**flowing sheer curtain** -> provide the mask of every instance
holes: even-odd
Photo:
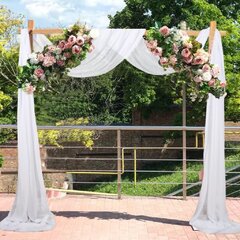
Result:
[[[20,89],[18,91],[18,114],[17,118],[18,130],[18,180],[16,197],[12,209],[4,220],[0,224],[0,229],[14,231],[44,231],[52,229],[55,225],[55,216],[49,211],[43,179],[41,165],[39,146],[36,123],[34,108],[34,101],[33,94],[29,94]],[[28,30],[23,29],[21,35],[19,65],[24,66],[30,53],[30,47]]]
[[[224,97],[217,99],[210,93],[207,103],[207,108],[205,128],[204,166],[204,176],[197,208],[194,215],[191,220],[190,223],[195,230],[199,230],[208,233],[233,233],[240,232],[240,224],[230,221],[228,217],[225,200],[226,196],[225,169],[224,137]],[[225,82],[225,77],[223,53],[220,31],[216,31],[211,56],[211,63],[216,64],[220,67],[221,73],[219,79],[223,82]],[[209,28],[201,31],[197,39],[204,47],[209,35]]]

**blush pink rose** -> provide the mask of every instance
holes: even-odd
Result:
[[[39,78],[41,78],[44,74],[44,70],[40,68],[36,68],[38,69],[35,69],[34,74],[36,76]]]
[[[68,42],[72,43],[72,44],[76,43],[76,39],[77,40],[76,36],[72,35],[68,38]]]
[[[188,48],[192,48],[193,46],[191,42],[186,41],[183,43],[184,47]]]
[[[95,49],[95,46],[93,45],[91,45],[88,50],[89,54],[90,53]]]
[[[44,60],[44,55],[41,53],[40,52],[37,56],[37,60],[40,62],[43,62]]]
[[[189,57],[185,58],[183,58],[183,61],[188,64],[192,63],[193,57],[191,54]]]
[[[200,76],[195,76],[194,79],[195,82],[198,83],[202,82],[203,80],[204,79]]]
[[[197,57],[201,58],[204,63],[206,63],[209,59],[209,53],[207,52],[203,49],[198,49],[196,53],[194,55],[197,59]]]
[[[211,69],[210,65],[208,64],[204,64],[202,69],[204,73],[205,72],[212,70]]]
[[[195,57],[192,63],[194,65],[201,65],[205,63],[205,60],[200,56],[196,56],[198,57]]]
[[[218,77],[218,76],[220,72],[220,68],[216,65],[215,64],[212,68],[211,72],[214,78]]]
[[[47,67],[52,66],[55,62],[56,64],[56,60],[54,56],[48,55],[44,57],[43,66]]]
[[[212,85],[213,87],[215,83],[215,79],[211,79],[208,83],[208,85],[212,87]]]
[[[62,60],[58,60],[57,62],[58,66],[64,66],[65,64],[66,63]]]
[[[63,50],[65,49],[65,41],[63,40],[58,43],[58,47]]]
[[[175,55],[171,55],[169,59],[169,62],[173,65],[175,65],[177,63],[177,59]]]
[[[151,40],[147,42],[146,43],[147,47],[152,51],[153,50],[156,48],[157,48],[157,41],[155,40]]]
[[[170,34],[170,29],[166,26],[164,26],[160,28],[159,31],[162,35],[166,37],[167,36]]]
[[[27,84],[26,85],[24,88],[24,91],[28,93],[28,94],[32,94],[36,89],[35,87],[31,85],[31,83]]]
[[[223,88],[227,87],[226,86],[226,84],[227,83],[224,82],[220,83],[220,86]]]
[[[49,53],[50,52],[54,52],[56,50],[56,46],[52,45],[50,46],[48,46]]]
[[[165,65],[168,64],[168,59],[165,57],[161,57],[159,61],[161,65]]]
[[[188,58],[191,54],[191,52],[188,48],[184,48],[181,53],[181,54],[184,58]]]
[[[162,48],[161,47],[157,47],[151,52],[156,56],[160,56],[161,58],[162,54]]]
[[[65,49],[69,49],[72,48],[72,47],[74,43],[72,42],[67,42],[65,45]]]
[[[71,58],[72,54],[69,52],[65,52],[64,55],[64,57],[69,58]]]
[[[76,42],[79,46],[82,46],[83,45],[85,41],[83,37],[82,36],[78,36]]]
[[[75,54],[79,54],[81,52],[81,48],[77,45],[74,45],[72,48],[72,53]]]

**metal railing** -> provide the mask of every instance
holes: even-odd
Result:
[[[42,173],[66,173],[70,178],[70,184],[86,183],[91,184],[104,184],[109,182],[97,181],[84,182],[74,181],[72,176],[78,174],[112,175],[117,175],[117,194],[118,198],[121,198],[122,191],[121,189],[123,184],[126,184],[130,182],[122,181],[122,175],[126,173],[133,173],[133,185],[137,187],[137,176],[142,173],[150,173],[169,174],[178,172],[182,174],[182,182],[165,182],[161,183],[157,182],[142,182],[138,184],[163,184],[180,185],[183,187],[178,192],[182,193],[183,199],[186,199],[188,190],[197,185],[201,185],[201,182],[187,182],[187,173],[198,173],[194,171],[187,170],[187,163],[196,161],[201,163],[203,159],[187,159],[187,151],[196,149],[196,146],[191,147],[187,147],[186,136],[186,132],[204,132],[204,127],[180,126],[38,126],[38,130],[52,130],[75,129],[93,131],[116,131],[116,139],[114,147],[95,147],[92,149],[106,148],[104,149],[111,148],[115,152],[117,157],[105,158],[88,158],[88,160],[107,161],[109,160],[118,162],[116,170],[93,170],[93,169],[81,171],[76,171],[75,169],[67,170],[58,170],[44,169]],[[178,131],[182,132],[182,146],[174,147],[165,146],[161,147],[123,146],[122,141],[122,131]],[[158,161],[178,162],[182,163],[182,167],[181,171],[159,170],[155,169],[151,170],[138,169],[137,164],[139,162],[145,162]],[[137,158],[137,153],[144,150],[148,151],[161,150],[177,150],[182,152],[182,158],[171,159],[155,158]],[[240,171],[232,171],[228,174],[236,174],[226,182],[231,186],[235,186],[238,179],[236,175],[240,176]],[[0,125],[0,129],[17,129],[17,125]],[[133,161],[133,169],[129,170],[125,169],[125,161]],[[2,174],[16,174],[17,170],[6,169],[2,169]],[[225,131],[239,131],[240,127],[225,127]],[[125,158],[126,151],[133,151],[132,158]],[[82,160],[86,160],[86,158],[75,158],[64,157],[65,160],[69,159],[78,161]],[[65,192],[80,193],[82,192],[73,189],[70,189]],[[66,146],[63,148],[81,148],[78,146]],[[226,148],[226,150],[240,150],[240,148]],[[59,157],[55,157],[55,159],[62,159]],[[236,170],[240,166],[236,165]],[[61,192],[65,190],[57,189]],[[49,149],[54,147],[45,147]],[[232,160],[236,162],[240,160]],[[204,148],[197,148],[201,150]],[[235,190],[234,193],[239,191]],[[84,194],[86,191],[82,191]]]

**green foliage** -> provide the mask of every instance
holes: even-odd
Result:
[[[0,155],[0,169],[2,167],[3,163],[3,157],[4,156]]]
[[[39,130],[38,133],[40,144],[47,145],[54,145],[60,147],[62,146],[61,143],[68,142],[78,142],[82,144],[88,148],[92,147],[94,143],[93,141],[94,135],[94,131],[81,130],[77,129],[63,129],[59,130]],[[69,119],[61,121],[56,123],[56,126],[68,126],[68,125],[72,126],[85,125],[89,123],[88,119],[84,118],[80,118],[76,119]]]

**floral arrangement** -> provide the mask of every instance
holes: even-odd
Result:
[[[218,98],[225,94],[225,90],[226,84],[221,82],[218,78],[220,71],[219,66],[210,63],[210,56],[208,52],[201,48],[201,44],[197,42],[194,38],[190,38],[185,30],[177,29],[176,27],[170,28],[164,26],[160,28],[157,26],[147,31],[144,37],[148,48],[154,55],[159,57],[159,64],[166,70],[169,66],[178,72],[186,71],[187,79],[183,81],[193,90],[191,94],[191,100],[195,101],[198,96],[201,99],[207,97],[208,93],[212,93],[216,97]]]
[[[30,57],[27,61],[27,65],[21,67],[19,72],[18,79],[19,88],[21,88],[28,93],[33,93],[37,88],[43,90],[50,85],[52,80],[60,77],[67,73],[69,68],[75,67],[81,63],[81,61],[85,59],[88,53],[93,51],[94,47],[92,43],[92,40],[97,37],[98,33],[96,30],[91,30],[85,25],[81,25],[80,23],[76,23],[68,28],[69,29],[64,29],[64,33],[56,40],[55,40],[52,45],[45,46],[42,52],[32,53]]]

